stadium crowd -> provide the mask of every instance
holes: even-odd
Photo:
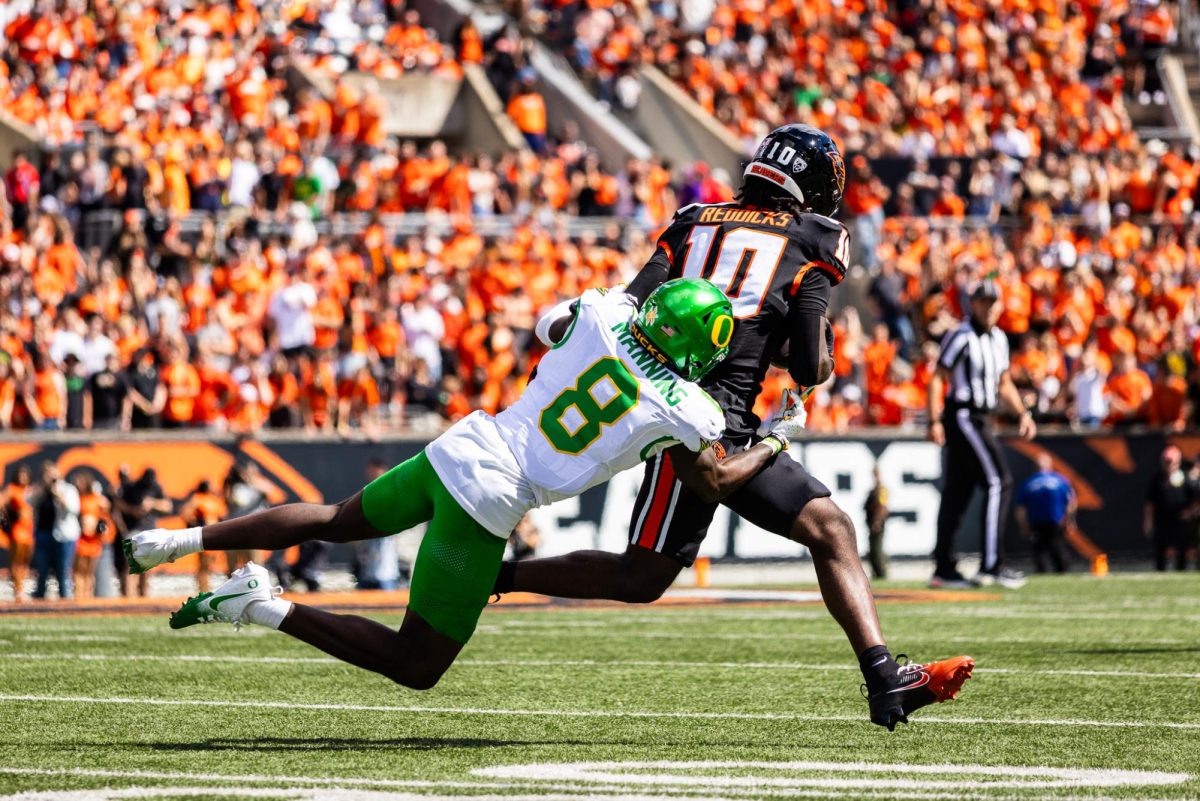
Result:
[[[628,109],[640,100],[636,70],[642,63],[658,66],[752,149],[770,129],[789,122],[804,122],[831,133],[848,150],[869,155],[976,156],[1005,145],[1035,154],[1054,143],[1068,142],[1087,154],[1134,145],[1121,95],[1128,90],[1141,102],[1166,102],[1150,62],[1176,39],[1177,4],[1157,1],[1065,0],[975,2],[971,0],[860,0],[856,2],[773,0],[710,0],[686,3],[658,0],[645,6],[599,2],[539,2],[535,28],[561,49],[604,98]]]
[[[531,333],[538,311],[589,286],[627,280],[651,252],[656,231],[681,204],[730,200],[732,179],[706,166],[635,160],[611,174],[571,126],[549,127],[521,32],[505,28],[486,43],[469,22],[446,44],[402,3],[143,2],[137,5],[60,0],[8,17],[0,58],[0,99],[55,148],[7,163],[0,221],[0,426],[5,428],[288,427],[345,431],[437,426],[476,407],[496,411],[517,395],[539,355]],[[1200,161],[1195,150],[1135,139],[1123,95],[1155,90],[1138,54],[1173,37],[1172,6],[1082,3],[1069,26],[1055,21],[1062,2],[975,4],[930,0],[912,4],[774,4],[653,4],[653,24],[608,4],[559,4],[545,27],[601,83],[648,58],[670,72],[749,142],[778,120],[797,119],[829,127],[851,154],[843,216],[852,232],[867,304],[850,303],[837,317],[837,379],[813,400],[813,429],[908,423],[921,414],[935,342],[961,312],[964,287],[987,274],[1001,282],[1017,380],[1044,419],[1081,425],[1144,423],[1181,428],[1200,410],[1197,273],[1200,227],[1192,218]],[[476,62],[484,68],[531,149],[493,157],[385,136],[382,101],[369,84],[345,79],[350,70],[388,79],[414,70],[456,76]],[[447,225],[395,236],[381,214],[423,210]],[[331,79],[332,95],[286,85],[292,57]],[[95,213],[117,216],[116,234],[99,245],[80,234]],[[356,233],[329,233],[324,223],[339,212],[365,213]],[[499,213],[519,219],[510,235],[484,236],[479,221]],[[622,220],[571,236],[564,215]]]

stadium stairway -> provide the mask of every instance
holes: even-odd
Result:
[[[0,107],[0,164],[11,164],[13,154],[18,151],[29,151],[41,146],[41,138],[36,130],[15,118],[4,109]]]
[[[395,79],[381,79],[367,73],[349,72],[343,77],[346,82],[358,89],[378,93],[384,97],[387,110],[384,123],[386,133],[402,138],[432,139],[439,138],[456,147],[497,157],[504,152],[527,150],[528,146],[515,125],[505,112],[502,102],[481,67],[476,64],[465,64],[461,81],[431,74],[411,73]],[[303,88],[313,89],[329,102],[334,98],[334,85],[330,79],[293,58],[286,73],[289,92],[294,94]]]
[[[1168,101],[1168,106],[1176,124],[1193,144],[1200,144],[1200,52],[1193,48],[1189,48],[1177,53],[1164,56],[1160,64],[1160,70]]]
[[[629,158],[646,159],[653,154],[652,146],[617,117],[589,92],[564,60],[540,42],[533,41],[529,57],[530,63],[538,73],[551,127],[557,130],[568,122],[574,122],[578,127],[582,137],[596,150],[605,168],[614,171],[622,169]],[[425,24],[433,28],[444,41],[452,41],[454,33],[462,19],[470,17],[485,39],[504,26],[519,26],[512,18],[499,11],[481,7],[469,0],[416,0],[412,6],[418,9]]]
[[[654,65],[642,65],[637,69],[642,93],[639,102],[632,111],[615,113],[646,138],[657,152],[670,155],[676,161],[705,161],[715,168],[723,169],[734,177],[740,174],[746,155],[743,143]]]
[[[597,147],[608,168],[621,168],[626,157],[646,158],[651,152],[665,156],[675,163],[706,162],[715,169],[723,169],[731,176],[739,175],[745,158],[743,143],[654,65],[644,64],[636,69],[641,88],[640,102],[630,111],[614,108],[597,98],[565,59],[541,41],[537,41],[531,54],[531,62],[547,85],[546,100],[561,120],[572,119],[578,124],[586,139]],[[468,0],[417,0],[426,3],[443,3],[456,9],[474,6],[473,17],[481,30],[486,30],[481,23],[486,20],[491,24],[515,24],[497,5],[473,4]]]
[[[1140,137],[1144,142],[1155,138],[1171,141],[1183,141],[1200,146],[1200,17],[1197,13],[1194,0],[1186,0],[1179,4],[1179,34],[1175,43],[1162,51],[1153,64],[1165,95],[1166,104],[1128,103],[1128,110]]]

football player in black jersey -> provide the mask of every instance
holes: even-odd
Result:
[[[836,212],[845,184],[845,165],[835,142],[818,129],[796,124],[780,127],[766,137],[745,169],[743,183],[735,202],[711,205],[694,204],[678,211],[651,258],[626,290],[643,301],[661,283],[680,276],[705,277],[723,289],[732,303],[737,323],[727,358],[701,383],[726,412],[725,450],[741,450],[754,443],[760,421],[751,411],[771,362],[782,364],[800,387],[822,384],[832,371],[832,331],[825,316],[832,288],[844,278],[849,252],[849,233],[831,215]],[[890,730],[921,706],[954,697],[974,666],[969,656],[923,665],[898,665],[884,643],[869,582],[860,562],[853,522],[830,498],[830,491],[787,454],[783,454],[723,503],[748,521],[809,548],[825,603],[846,633],[862,666],[872,721]],[[530,591],[554,596],[648,602],[658,599],[682,569],[694,562],[718,504],[683,487],[666,453],[649,460],[631,523],[630,545],[623,554],[581,550],[564,556],[504,564],[495,591]]]

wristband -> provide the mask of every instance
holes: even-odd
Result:
[[[788,448],[789,443],[787,437],[780,433],[773,431],[761,440],[761,442],[768,445],[773,451],[773,455],[777,455]]]

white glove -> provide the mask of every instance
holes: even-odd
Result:
[[[805,429],[807,418],[807,414],[802,397],[793,390],[785,389],[782,396],[780,409],[769,423],[770,432],[768,436],[778,438],[786,449],[789,440],[799,436]]]

